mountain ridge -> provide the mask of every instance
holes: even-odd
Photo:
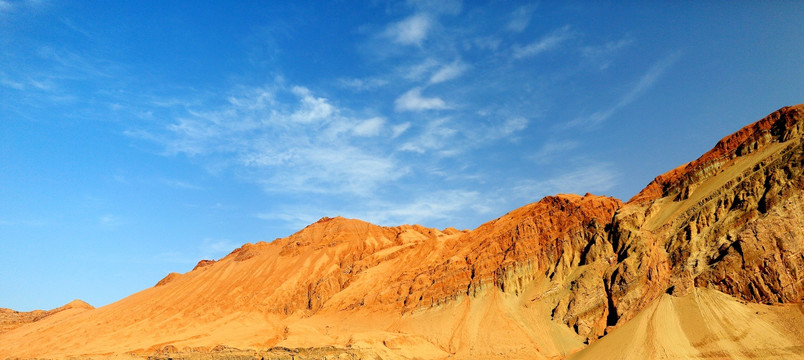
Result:
[[[606,196],[563,194],[550,196],[511,211],[472,230],[432,229],[418,225],[380,226],[354,219],[325,217],[285,238],[241,246],[219,260],[202,260],[187,274],[171,273],[151,287],[105,307],[24,325],[0,335],[0,357],[49,357],[174,354],[178,352],[207,354],[219,345],[224,349],[315,349],[310,358],[342,350],[341,355],[365,358],[638,358],[646,356],[662,359],[662,347],[679,346],[664,353],[700,359],[715,354],[744,354],[767,358],[804,357],[804,329],[779,319],[804,319],[804,142],[804,104],[783,108],[723,139],[699,158],[656,177],[649,185],[626,203]],[[765,341],[781,350],[763,352],[757,343],[742,343],[728,328],[742,329],[739,325],[694,327],[690,320],[705,313],[726,311],[713,319],[725,323],[729,311],[761,324],[782,339]],[[635,336],[657,320],[678,322],[671,342],[663,342]],[[627,343],[628,336],[654,342],[656,348]],[[759,304],[790,304],[779,308]]]

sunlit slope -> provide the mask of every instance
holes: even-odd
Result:
[[[740,302],[734,298],[714,290],[706,289],[697,289],[682,297],[663,295],[629,322],[570,358],[574,360],[601,359],[798,359],[804,358],[804,306],[800,304],[778,305],[766,305]]]
[[[578,255],[591,239],[600,237],[605,223],[622,203],[615,199],[592,196],[564,195],[549,198],[516,210],[473,231],[427,229],[420,226],[381,227],[357,220],[326,218],[289,237],[269,243],[248,244],[217,262],[203,261],[192,271],[185,274],[170,274],[157,285],[115,303],[74,317],[23,327],[0,337],[0,356],[43,356],[92,355],[132,352],[145,354],[169,345],[178,348],[208,348],[220,345],[242,348],[328,345],[358,348],[397,342],[396,349],[384,345],[379,349],[402,354],[413,351],[416,357],[518,353],[533,357],[559,356],[582,347],[582,338],[562,324],[550,321],[551,307],[532,303],[537,282],[563,281],[581,261]],[[507,340],[486,341],[489,330]]]

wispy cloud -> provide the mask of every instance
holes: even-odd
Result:
[[[441,150],[447,147],[453,137],[458,131],[450,126],[450,120],[447,118],[443,118],[428,122],[424,130],[416,136],[400,146],[399,150],[423,154],[433,150]],[[448,152],[441,152],[442,155],[455,155],[453,150]],[[451,149],[455,149],[454,143]]]
[[[517,116],[506,119],[501,126],[499,127],[497,133],[502,137],[509,136],[516,132],[523,130],[528,127],[528,119],[522,116]]]
[[[352,131],[356,136],[369,137],[376,136],[380,134],[384,127],[385,119],[380,117],[373,117],[375,118],[368,119],[359,123],[353,127]]]
[[[410,122],[406,122],[401,124],[395,125],[392,129],[392,136],[390,136],[394,139],[398,137],[404,133],[410,128],[411,124]]]
[[[441,65],[439,61],[429,57],[417,62],[413,65],[405,66],[401,66],[399,71],[404,79],[418,81],[423,79],[435,69]]]
[[[557,48],[559,45],[572,37],[573,33],[569,25],[567,25],[546,35],[539,39],[524,46],[517,45],[513,47],[513,59],[520,59],[534,56]]]
[[[607,191],[615,186],[619,176],[610,163],[604,162],[586,162],[582,161],[573,168],[557,174],[546,179],[538,180],[528,180],[522,181],[511,189],[511,194],[519,199],[530,199],[537,200],[545,196],[561,193],[568,193],[583,194],[588,192],[599,194],[603,194]]]
[[[410,197],[395,197],[391,199],[373,199],[363,206],[350,206],[338,209],[323,209],[319,207],[300,204],[291,205],[256,214],[255,217],[268,221],[278,220],[288,224],[290,228],[299,229],[315,221],[324,216],[343,216],[349,218],[355,218],[379,225],[392,226],[403,224],[433,224],[438,223],[455,225],[460,218],[469,214],[481,214],[486,215],[496,210],[497,203],[495,199],[484,196],[482,192],[458,189],[423,191],[414,194]]]
[[[441,110],[450,108],[445,101],[438,97],[425,97],[421,95],[422,87],[415,87],[405,93],[395,100],[395,109],[398,111],[414,111],[437,110]]]
[[[0,73],[0,85],[2,85],[9,88],[17,90],[24,90],[25,88],[25,84],[21,82],[12,80],[8,78],[8,76],[4,73]]]
[[[329,104],[327,99],[320,97],[314,97],[308,89],[298,86],[294,86],[291,90],[294,94],[300,97],[300,106],[290,115],[290,119],[297,122],[308,123],[327,119],[331,117],[336,110],[333,106]]]
[[[611,41],[601,45],[593,46],[586,46],[581,48],[582,55],[602,70],[607,69],[611,64],[614,57],[624,49],[632,44],[633,40],[629,38],[626,38],[615,41]]]
[[[352,90],[361,92],[364,91],[369,91],[384,87],[389,83],[388,81],[380,78],[343,78],[339,80],[339,84],[344,87]]]
[[[536,8],[536,5],[532,4],[520,7],[514,11],[511,15],[511,20],[507,24],[506,28],[510,31],[515,32],[521,32],[525,30],[529,24],[531,20],[532,15]]]
[[[127,135],[163,144],[166,155],[184,154],[219,163],[262,185],[268,191],[296,191],[322,193],[349,194],[367,196],[380,184],[393,181],[406,173],[406,168],[397,163],[383,148],[381,142],[364,142],[386,131],[386,119],[379,117],[361,118],[351,110],[334,106],[327,98],[315,95],[311,90],[298,86],[288,86],[278,82],[267,86],[241,90],[238,94],[230,96],[225,106],[209,109],[189,110],[187,115],[177,118],[163,128],[129,131]]]
[[[415,45],[420,46],[427,37],[429,31],[432,25],[432,19],[427,14],[416,14],[401,21],[391,24],[386,30],[384,35],[397,43],[404,45]]]
[[[557,155],[577,148],[579,145],[579,141],[569,140],[558,141],[554,140],[549,140],[543,144],[541,148],[534,153],[530,155],[530,158],[538,164],[546,164],[552,162],[557,156]]]
[[[468,65],[464,63],[459,61],[454,62],[443,66],[430,77],[429,84],[435,84],[443,82],[454,79],[462,75],[469,67]]]
[[[674,64],[680,59],[681,52],[674,52],[653,64],[639,79],[624,96],[611,107],[598,111],[586,117],[580,117],[573,120],[560,127],[565,129],[568,128],[593,126],[601,123],[607,120],[620,110],[629,105],[651,88],[662,75]]]
[[[423,223],[432,223],[438,220],[452,219],[468,210],[472,212],[485,214],[491,212],[491,207],[487,205],[488,199],[484,199],[482,194],[476,191],[456,190],[443,190],[424,194],[420,194],[408,202],[396,202],[381,204],[375,204],[375,209],[369,212],[356,212],[353,216],[365,219],[373,223],[382,224]]]

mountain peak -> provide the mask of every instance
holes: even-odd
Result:
[[[61,307],[67,309],[72,308],[89,309],[93,309],[95,308],[91,305],[79,299],[76,299],[72,301]]]
[[[649,201],[683,192],[685,188],[717,173],[723,165],[733,160],[765,149],[768,145],[787,141],[792,138],[801,136],[804,119],[804,103],[799,105],[784,107],[722,139],[709,151],[696,160],[680,166],[655,178],[648,186],[628,201],[630,203]],[[682,197],[689,194],[681,194]]]

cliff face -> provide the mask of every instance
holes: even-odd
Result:
[[[802,219],[804,152],[801,133],[804,126],[804,105],[782,109],[720,141],[715,148],[698,159],[658,177],[644,190],[632,199],[614,218],[611,236],[613,246],[619,258],[617,267],[607,279],[618,318],[628,319],[663,292],[679,295],[687,294],[692,287],[710,287],[747,301],[764,303],[801,302],[804,297],[804,223]]]
[[[651,325],[655,320],[644,312],[667,315],[709,312],[713,304],[751,315],[749,310],[697,289],[716,290],[749,303],[801,303],[804,298],[804,105],[784,108],[726,138],[700,158],[660,176],[627,203],[609,197],[569,195],[550,196],[468,231],[430,229],[416,225],[383,227],[352,219],[324,218],[287,238],[242,246],[218,261],[203,260],[188,274],[171,273],[154,286],[111,305],[62,318],[21,326],[0,336],[0,356],[42,356],[57,357],[128,352],[168,354],[180,348],[203,352],[221,344],[252,348],[332,346],[368,356],[418,358],[518,356],[536,358],[562,358],[633,322]],[[779,355],[804,355],[804,340],[779,343],[793,350]],[[715,353],[720,349],[702,341],[700,345],[690,344],[684,357],[704,348]],[[720,335],[691,330],[688,324],[680,327],[703,338]],[[798,325],[787,325],[778,333],[787,334]],[[672,311],[673,303],[687,308]],[[762,318],[772,329],[775,321]]]

